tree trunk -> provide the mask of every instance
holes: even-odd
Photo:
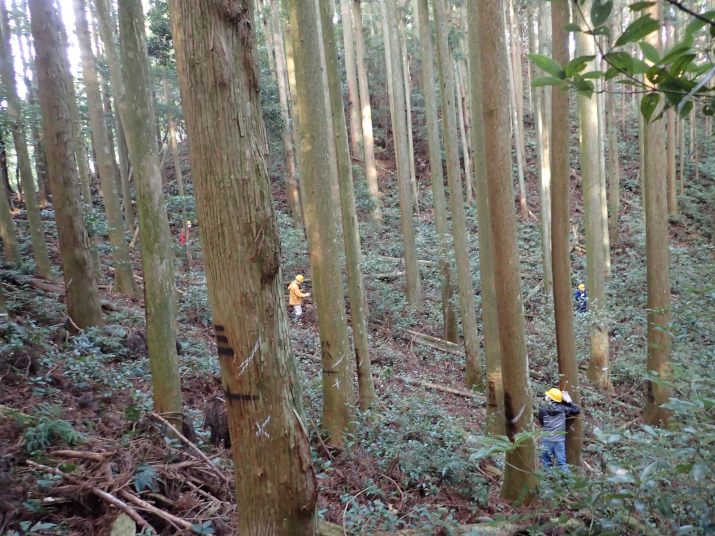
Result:
[[[9,179],[9,172],[7,164],[7,156],[5,144],[4,139],[4,129],[0,127],[0,173],[2,176],[2,183],[4,186],[6,194],[8,197],[15,194],[15,193],[10,184]]]
[[[318,29],[319,17],[313,1],[302,2],[291,0],[291,31],[294,49],[298,57],[296,75],[299,115],[301,119],[301,148],[303,155],[304,212],[310,256],[311,272],[317,312],[323,364],[323,427],[329,435],[328,443],[340,446],[344,445],[344,434],[353,428],[355,402],[349,356],[350,352],[337,238],[339,230],[335,217],[336,212],[328,181],[332,172],[328,153],[325,149],[329,143],[328,117],[322,91],[315,91],[324,84],[320,50],[323,46]],[[342,108],[335,113],[343,113]]]
[[[320,4],[320,12],[330,91],[332,118],[335,133],[339,172],[343,229],[348,277],[348,285],[358,379],[360,410],[365,411],[373,408],[377,399],[374,389],[371,368],[367,329],[366,304],[359,227],[355,202],[351,159],[339,75],[340,71],[333,27],[328,2],[323,0]]]
[[[483,77],[482,96],[484,120],[484,147],[492,237],[495,271],[495,281],[504,391],[504,416],[507,435],[512,442],[519,432],[533,432],[532,399],[529,377],[518,246],[509,137],[509,112],[506,76],[503,67],[506,63],[507,48],[502,0],[472,0],[471,5],[477,4],[478,9],[482,72],[490,74]],[[535,489],[535,447],[533,439],[527,439],[517,448],[506,454],[506,464],[501,496],[510,501],[516,500],[524,488]],[[527,494],[525,501],[530,502],[531,497]]]
[[[0,235],[2,238],[2,242],[4,253],[4,261],[18,266],[22,261],[14,221],[12,217],[12,207],[8,196],[4,191],[0,195]]]
[[[568,390],[576,404],[580,404],[580,395],[572,294],[570,254],[570,146],[569,93],[555,90],[552,94],[551,149],[552,200],[552,226],[551,231],[554,286],[554,312],[558,362],[559,368],[559,389]],[[569,63],[569,34],[565,26],[569,23],[569,5],[565,2],[556,2],[551,5],[553,59],[563,66]],[[570,465],[580,466],[583,438],[581,415],[567,421],[566,449],[567,461]]]
[[[283,42],[280,26],[279,8],[276,0],[271,0],[271,13],[274,36],[273,40],[275,47],[276,66],[278,77],[278,89],[281,108],[281,114],[284,122],[282,136],[286,162],[287,180],[287,194],[288,202],[294,222],[295,228],[303,230],[303,219],[295,166],[293,143],[290,128],[290,118],[288,110],[288,89],[286,85],[287,76]]]
[[[467,228],[459,161],[455,104],[455,89],[453,63],[449,49],[445,5],[444,0],[433,0],[433,10],[435,21],[437,60],[440,87],[445,151],[447,159],[447,172],[450,195],[452,225],[458,282],[458,290],[463,331],[466,360],[466,385],[470,387],[483,388],[483,381],[474,298],[474,294],[470,261],[470,242]],[[472,178],[466,177],[468,181]]]
[[[48,175],[48,163],[46,151],[41,128],[37,121],[33,121],[30,128],[33,146],[35,169],[37,180],[39,205],[43,207],[47,206],[51,201],[51,188]],[[33,81],[28,85],[28,101],[32,104],[39,106],[38,98],[36,95],[35,81],[38,75],[33,72]]]
[[[671,108],[666,111],[667,129],[667,198],[668,214],[678,215],[677,196],[676,169],[675,150],[677,142],[675,120],[676,122],[676,114],[675,110]],[[666,20],[667,42],[667,48],[671,49],[673,45],[673,28],[669,19]]]
[[[551,232],[552,221],[551,202],[551,138],[549,126],[548,113],[549,87],[534,88],[534,119],[536,127],[537,161],[537,173],[539,185],[539,196],[541,231],[543,276],[543,292],[546,308],[550,311],[550,306],[553,295],[553,278]],[[539,6],[538,24],[540,37],[546,38],[544,19],[541,13],[546,10],[546,3]],[[533,28],[534,22],[530,15],[529,24],[531,29],[530,33],[536,34]],[[534,47],[536,47],[536,36],[534,35]],[[545,53],[540,51],[534,50],[534,53]],[[532,62],[532,70],[536,69]]]
[[[406,129],[408,140],[408,159],[410,179],[410,184],[416,212],[419,216],[419,202],[418,189],[414,158],[414,150],[412,118],[411,93],[412,89],[410,72],[406,44],[406,34],[404,20],[404,12],[397,13],[399,34],[398,37],[400,44],[400,58],[402,66],[402,84],[405,98],[406,124]]]
[[[422,305],[421,282],[417,260],[416,243],[413,216],[413,200],[410,190],[410,174],[409,159],[414,157],[409,153],[407,129],[406,108],[404,80],[400,51],[398,26],[397,22],[396,7],[390,0],[386,6],[387,17],[385,21],[385,25],[389,36],[389,42],[393,88],[391,98],[394,102],[392,108],[393,112],[392,120],[398,175],[398,185],[403,237],[405,253],[406,279],[407,277],[406,294],[407,300],[410,306],[416,309]]]
[[[210,301],[232,441],[236,481],[236,499],[242,511],[237,518],[237,533],[255,536],[270,534],[277,536],[315,536],[317,487],[304,420],[299,380],[291,345],[280,265],[278,229],[266,164],[266,136],[261,114],[256,44],[251,25],[235,23],[245,15],[253,21],[253,2],[213,3],[169,0],[183,108],[187,127],[190,153]]]
[[[145,292],[147,344],[152,378],[155,411],[164,416],[180,428],[182,421],[182,406],[181,383],[173,326],[174,318],[173,259],[171,248],[171,238],[164,201],[164,195],[156,146],[153,142],[155,119],[151,90],[151,75],[148,57],[141,0],[123,0],[119,5],[120,40],[126,84],[124,124],[126,129],[126,140],[134,168]]]
[[[359,91],[362,123],[362,130],[365,165],[365,177],[374,205],[371,215],[373,222],[381,223],[382,219],[374,149],[374,138],[372,122],[372,115],[368,82],[362,19],[361,0],[353,0],[353,11],[355,26],[355,37]]]
[[[508,83],[508,88],[510,100],[511,118],[514,145],[516,154],[520,204],[522,217],[526,220],[529,217],[526,196],[524,161],[521,146],[519,138],[521,130],[518,111],[518,97],[516,93],[516,88],[512,63],[512,55],[509,50],[506,39],[503,46],[507,47],[505,60],[507,61]],[[505,26],[502,32],[506,32],[506,20],[502,17],[501,19]]]
[[[422,84],[425,107],[426,124],[429,152],[429,161],[433,200],[433,206],[436,231],[440,272],[440,285],[442,301],[443,325],[444,338],[451,342],[458,342],[458,322],[455,308],[452,302],[454,295],[450,262],[451,241],[447,217],[445,193],[436,97],[434,71],[434,52],[429,17],[428,0],[417,0],[419,17],[422,23],[419,27],[422,59]]]
[[[597,78],[595,85],[599,93],[595,95],[597,106],[598,117],[599,179],[600,187],[599,191],[601,206],[601,219],[604,255],[604,267],[606,280],[611,278],[611,257],[610,252],[609,229],[608,207],[606,175],[605,148],[606,133],[605,130],[605,111],[603,89],[603,79]],[[600,71],[601,66],[599,57],[597,53],[596,58],[596,69]],[[605,51],[609,47],[603,47]]]
[[[685,119],[681,118],[679,121],[679,185],[680,195],[684,195],[684,188],[685,166]]]
[[[591,356],[587,376],[602,390],[612,390],[610,376],[608,331],[603,318],[606,309],[604,241],[602,219],[599,142],[598,135],[598,113],[596,99],[578,95],[578,102],[580,133],[581,142],[580,147],[583,196],[584,200],[587,260],[587,271],[589,302],[589,310],[594,318],[591,327]],[[577,51],[578,56],[595,56],[595,48],[592,36],[578,32]],[[582,11],[587,18],[590,11],[591,0]],[[578,23],[590,24],[590,19],[584,22],[578,14]],[[592,62],[587,69],[593,70]]]
[[[116,126],[117,140],[119,159],[119,172],[122,191],[122,203],[124,211],[126,227],[129,234],[133,235],[135,230],[134,212],[131,193],[130,176],[129,177],[130,167],[127,143],[122,120],[117,112],[114,117]]]
[[[363,158],[363,149],[362,132],[360,108],[360,101],[356,71],[356,66],[355,53],[353,49],[353,33],[350,0],[340,0],[341,11],[345,61],[345,66],[347,78],[349,113],[350,121],[350,134],[352,150],[352,155],[358,158]]]
[[[485,149],[484,120],[482,97],[484,79],[482,65],[478,0],[468,0],[468,22],[470,30],[468,37],[469,55],[472,59],[470,72],[471,108],[475,161],[475,174],[480,268],[482,313],[484,336],[487,392],[487,408],[485,429],[488,435],[505,435],[504,408],[504,395],[502,379],[501,353],[497,312],[492,233],[490,220]]]
[[[671,339],[668,329],[671,318],[669,241],[667,195],[665,132],[665,126],[662,120],[649,122],[645,127],[645,201],[647,206],[646,215],[646,254],[648,309],[647,317],[648,321],[647,336],[648,341],[647,370],[667,381],[671,374]],[[671,390],[665,386],[648,381],[647,390],[643,420],[645,424],[663,426],[667,425],[671,415],[671,411],[662,407],[670,398]],[[662,54],[663,47],[659,32],[654,32],[644,39]],[[646,10],[656,22],[661,19],[661,6],[657,3]],[[660,112],[656,111],[654,118]]]
[[[274,51],[273,35],[269,28],[269,22],[267,12],[267,2],[264,0],[257,0],[257,4],[260,10],[260,14],[263,24],[266,47],[270,69],[270,75],[273,82],[277,81],[276,63]]]
[[[7,113],[17,154],[17,165],[21,176],[23,193],[26,205],[32,245],[36,266],[37,274],[44,279],[52,279],[52,272],[38,202],[26,139],[22,129],[21,106],[17,91],[13,56],[10,41],[11,37],[8,20],[8,16],[4,0],[0,4],[2,32],[2,39],[0,39],[0,76],[5,87],[5,99],[7,103]]]
[[[68,68],[64,63],[59,35],[59,20],[52,0],[30,0],[31,21],[35,52],[44,137],[49,157],[49,177],[52,182],[53,199],[63,273],[68,314],[75,326],[82,329],[103,324],[101,306],[96,281],[94,277],[87,233],[85,229],[78,176],[74,160],[74,152],[66,73]]]
[[[612,243],[617,243],[619,239],[620,184],[619,154],[618,137],[618,129],[616,113],[616,109],[617,91],[615,81],[610,81],[610,91],[607,96],[608,102],[608,143],[609,147],[608,152],[608,180],[610,203],[611,210],[610,217],[609,241]]]
[[[456,106],[458,111],[459,131],[461,139],[464,165],[464,179],[466,190],[466,200],[468,204],[473,204],[472,173],[472,168],[470,160],[469,143],[467,138],[465,122],[464,105],[462,96],[464,91],[462,85],[458,66],[456,61],[452,61],[455,75],[455,79],[457,87],[457,96],[459,101]]]
[[[140,293],[133,276],[133,272],[117,190],[117,182],[109,140],[98,79],[87,24],[84,0],[73,0],[75,15],[75,22],[82,62],[83,76],[86,89],[92,135],[97,152],[97,160],[104,198],[107,221],[110,228],[110,241],[114,249],[115,273],[115,286],[117,291],[132,297],[139,297]]]

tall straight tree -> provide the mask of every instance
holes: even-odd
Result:
[[[10,41],[11,37],[5,0],[0,0],[0,28],[2,35],[0,42],[0,79],[5,89],[5,99],[7,103],[7,113],[16,150],[18,165],[26,207],[33,251],[36,265],[37,274],[42,278],[51,279],[52,275],[51,266],[44,234],[43,226],[27,143],[22,126],[22,113],[21,104],[17,91],[15,75],[14,60]]]
[[[447,215],[438,118],[434,71],[434,50],[429,20],[428,0],[417,0],[419,19],[421,23],[419,27],[422,59],[422,82],[429,153],[429,161],[433,200],[433,205],[440,271],[440,286],[442,299],[443,327],[444,338],[452,342],[458,342],[458,322],[455,307],[452,300],[454,293],[450,263],[451,243]]]
[[[667,199],[668,213],[678,215],[676,177],[676,168],[675,151],[677,143],[676,130],[676,113],[674,109],[670,108],[666,111],[667,129]],[[672,49],[674,41],[674,29],[670,17],[666,21],[667,49]]]
[[[332,171],[329,151],[325,150],[329,145],[328,117],[322,91],[315,90],[323,87],[319,17],[314,0],[290,0],[291,32],[294,50],[297,56],[296,71],[298,113],[301,120],[301,147],[304,169],[301,175],[304,195],[304,212],[308,241],[313,290],[317,307],[323,366],[323,427],[329,435],[329,444],[344,445],[345,431],[350,431],[355,413],[355,398],[352,381],[352,372],[346,314],[339,257],[338,226],[335,217],[336,212],[329,182]]]
[[[12,209],[9,198],[6,191],[0,191],[0,234],[2,241],[4,252],[4,258],[7,263],[20,264],[22,260],[14,222],[12,215]]]
[[[618,144],[618,121],[616,115],[617,86],[615,80],[609,81],[610,91],[607,95],[608,119],[608,183],[610,202],[609,242],[618,243],[619,229],[620,189],[619,149]]]
[[[266,162],[266,135],[261,113],[257,49],[252,25],[239,22],[253,19],[253,1],[233,0],[222,2],[192,2],[169,0],[170,15],[197,202],[212,318],[217,342],[235,466],[238,534],[289,536],[315,536],[317,488],[303,414],[301,391],[291,344],[280,264],[280,245]]]
[[[670,267],[666,169],[665,126],[662,120],[654,121],[644,117],[645,183],[646,224],[646,265],[647,269],[648,321],[647,333],[648,341],[647,368],[649,372],[666,380],[671,375],[671,342],[668,328],[671,318]],[[662,407],[670,399],[671,391],[666,386],[649,381],[647,385],[646,401],[643,419],[647,425],[666,425],[670,417],[670,411]],[[662,54],[663,50],[660,32],[653,32],[644,40]],[[661,4],[656,3],[646,10],[656,22],[661,19]]]
[[[383,4],[386,9],[386,17],[384,22],[389,41],[389,56],[391,60],[391,74],[393,91],[390,97],[393,102],[392,109],[392,120],[398,176],[398,187],[402,226],[402,233],[405,251],[406,289],[407,302],[414,308],[420,307],[422,303],[421,281],[417,259],[416,243],[413,216],[413,200],[410,189],[410,170],[409,159],[414,157],[409,152],[407,129],[406,106],[403,68],[399,40],[398,26],[395,1],[389,0]]]
[[[568,391],[576,404],[580,404],[580,394],[572,296],[570,253],[570,140],[569,93],[555,90],[552,94],[551,146],[552,218],[551,236],[552,248],[554,311],[560,389]],[[566,27],[569,22],[569,5],[565,2],[556,2],[551,5],[552,35],[552,58],[561,65],[569,64],[569,34]],[[580,465],[582,448],[582,421],[580,416],[570,420],[567,429],[566,441],[567,462],[572,465]]]
[[[525,324],[523,313],[516,218],[515,214],[509,127],[510,123],[506,74],[503,68],[506,63],[507,51],[502,0],[480,0],[470,4],[473,9],[477,3],[481,48],[482,72],[491,74],[483,77],[482,92],[484,123],[484,145],[494,260],[499,269],[495,273],[495,280],[504,392],[504,416],[507,436],[512,442],[519,433],[533,431],[532,396],[529,382]],[[512,501],[517,499],[525,487],[532,490],[535,486],[535,447],[533,439],[528,439],[506,454],[506,464],[501,494],[506,499]]]
[[[366,411],[375,405],[376,399],[373,383],[367,331],[366,302],[359,228],[355,201],[351,159],[342,96],[338,58],[330,6],[328,1],[322,0],[320,4],[320,12],[329,86],[331,110],[337,152],[341,200],[342,218],[352,322],[361,410]]]
[[[445,151],[447,158],[447,175],[449,184],[453,234],[459,293],[460,309],[463,331],[466,360],[466,384],[470,387],[480,387],[483,382],[473,286],[470,261],[470,244],[467,226],[459,162],[456,119],[454,71],[448,41],[448,33],[444,0],[433,0],[437,51],[437,62],[439,75]],[[466,180],[471,182],[471,177],[467,176]]]
[[[90,118],[90,122],[104,198],[107,221],[110,228],[110,241],[114,249],[115,275],[115,286],[117,291],[132,297],[139,297],[140,293],[133,276],[133,271],[126,238],[117,188],[118,182],[116,177],[114,159],[110,149],[109,136],[102,101],[90,36],[88,29],[85,4],[85,0],[73,0],[76,31],[78,39]]]
[[[468,47],[471,60],[470,76],[471,108],[475,162],[475,177],[476,191],[482,307],[482,319],[484,336],[487,394],[487,414],[486,431],[492,435],[505,435],[504,413],[504,396],[502,378],[501,354],[496,300],[495,271],[491,225],[490,221],[485,149],[484,120],[482,97],[483,72],[482,67],[478,0],[468,0]]]
[[[382,219],[374,146],[374,138],[372,122],[372,114],[368,82],[362,19],[361,0],[352,0],[355,29],[355,38],[360,105],[361,112],[365,176],[368,188],[372,198],[373,204],[371,215],[373,222],[381,223]]]
[[[285,51],[282,34],[280,30],[280,23],[279,8],[276,0],[271,0],[271,17],[273,33],[273,41],[275,46],[276,68],[278,75],[277,81],[283,126],[282,138],[286,163],[287,181],[287,194],[289,206],[295,227],[299,229],[303,229],[303,221],[301,203],[296,175],[295,158],[291,133],[288,106],[288,96],[289,90],[287,86],[288,74],[287,76]]]
[[[87,233],[85,229],[79,183],[74,158],[73,137],[66,76],[67,68],[64,61],[59,31],[60,22],[52,0],[30,0],[31,22],[35,50],[43,128],[49,166],[49,178],[51,183],[64,280],[68,314],[74,324],[80,329],[103,324],[101,307],[96,281],[94,277]]]
[[[363,158],[362,141],[362,125],[360,109],[360,102],[356,67],[355,52],[353,48],[354,43],[351,11],[351,0],[340,0],[344,48],[344,55],[347,80],[349,113],[350,121],[350,135],[352,151],[352,155],[358,158]]]
[[[605,264],[601,197],[598,114],[596,98],[578,95],[582,184],[584,202],[587,258],[587,272],[589,303],[589,310],[593,316],[591,327],[591,357],[588,370],[588,377],[602,390],[612,390],[610,379],[608,331],[603,317],[606,311]],[[579,31],[577,39],[577,55],[582,56],[595,56],[595,47],[593,36]],[[590,0],[578,10],[577,23],[583,28],[590,25],[590,8],[593,0]],[[593,65],[589,65],[588,69],[592,71]]]
[[[157,148],[154,139],[155,116],[151,91],[151,75],[148,58],[141,0],[122,0],[119,5],[120,39],[124,71],[126,107],[124,115],[124,125],[127,143],[134,171],[141,242],[141,253],[145,291],[147,344],[151,370],[155,411],[165,415],[180,426],[182,422],[182,406],[181,383],[174,330],[173,254],[171,250],[171,238],[164,201],[164,195]]]

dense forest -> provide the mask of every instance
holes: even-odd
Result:
[[[715,4],[703,0],[0,0],[0,375],[0,536],[182,534],[267,536],[450,535],[715,535],[715,140]]]

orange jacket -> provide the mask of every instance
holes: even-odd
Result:
[[[299,282],[295,279],[288,287],[290,292],[289,301],[290,306],[302,305],[302,299],[308,296],[300,290]]]

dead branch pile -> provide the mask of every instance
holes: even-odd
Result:
[[[39,463],[27,460],[28,472],[35,472],[35,478],[47,486],[46,475],[54,475],[54,487],[31,486],[29,499],[37,502],[47,509],[49,516],[61,520],[84,518],[101,518],[100,525],[108,528],[120,512],[124,513],[134,521],[138,527],[151,528],[158,534],[190,533],[194,526],[210,521],[216,535],[236,533],[231,525],[235,508],[234,482],[227,462],[222,464],[224,470],[215,465],[221,454],[210,458],[188,439],[175,429],[164,432],[155,426],[153,433],[139,435],[121,446],[94,443],[86,450],[55,450]],[[169,424],[158,415],[149,414],[156,423]],[[164,436],[169,434],[179,438],[181,445],[176,441],[167,441]],[[32,481],[29,473],[25,479]]]

